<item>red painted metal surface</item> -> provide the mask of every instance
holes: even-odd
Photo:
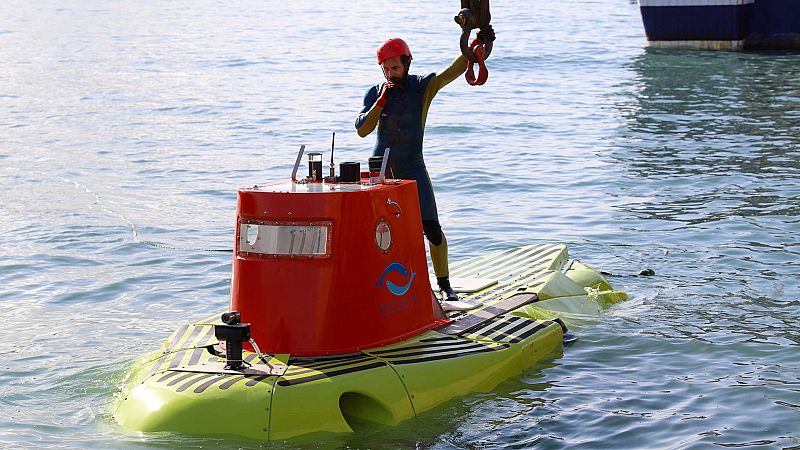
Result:
[[[394,184],[377,185],[373,187],[329,190],[331,185],[318,183],[315,193],[305,186],[282,183],[287,189],[271,186],[239,190],[231,298],[231,310],[241,311],[241,321],[251,323],[251,334],[262,352],[301,355],[323,355],[348,353],[401,341],[448,322],[431,295],[416,186],[414,181],[398,181]],[[239,251],[241,223],[331,223],[327,256],[273,256]],[[390,226],[392,245],[383,252],[376,243],[375,230],[381,220]]]

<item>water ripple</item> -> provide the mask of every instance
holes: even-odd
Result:
[[[602,316],[572,325],[580,340],[565,352],[488,392],[457,399],[396,428],[328,438],[318,443],[274,443],[267,448],[712,448],[798,448],[800,391],[796,318],[800,315],[799,271],[800,175],[800,68],[793,53],[725,53],[647,49],[636,1],[591,0],[527,3],[515,0],[492,8],[497,37],[487,85],[472,88],[460,79],[445,88],[430,107],[424,150],[453,261],[532,242],[567,242],[573,256],[614,274],[608,278],[633,297]],[[351,128],[365,89],[382,78],[373,50],[386,36],[400,34],[412,43],[416,73],[439,71],[457,55],[458,27],[452,22],[453,4],[417,1],[400,8],[386,0],[355,8],[332,2],[249,3],[233,7],[220,3],[110,5],[80,2],[59,5],[14,1],[1,3],[0,102],[5,111],[0,148],[0,300],[11,323],[0,330],[3,361],[0,381],[0,447],[100,447],[262,447],[266,445],[227,437],[197,438],[166,433],[143,436],[124,434],[108,416],[113,397],[135,355],[154,349],[179,323],[227,308],[236,189],[288,176],[299,144],[327,152],[331,131],[337,131],[337,160],[365,160],[374,141],[357,137]],[[653,277],[637,276],[644,267],[656,270]]]

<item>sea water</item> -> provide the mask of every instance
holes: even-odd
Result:
[[[561,355],[501,384],[496,390],[457,399],[396,428],[318,441],[305,447],[402,448],[800,448],[800,127],[800,54],[648,50],[636,3],[628,0],[512,1],[491,3],[496,36],[487,85],[471,88],[461,77],[439,93],[428,114],[424,151],[453,261],[530,243],[566,242],[572,256],[610,273],[613,285],[630,293],[632,299],[572,327],[579,340]],[[233,438],[131,433],[119,428],[109,416],[115,396],[136,356],[155,349],[181,323],[227,309],[237,188],[289,177],[299,145],[328,156],[331,132],[336,131],[336,161],[368,161],[375,137],[359,138],[352,127],[366,88],[382,80],[374,50],[386,37],[401,36],[412,46],[414,74],[443,70],[457,54],[460,30],[453,20],[459,3],[426,1],[290,2],[33,2],[13,0],[0,3],[0,306],[0,446],[7,448],[289,448],[293,443],[264,444]],[[637,276],[648,267],[655,276]]]

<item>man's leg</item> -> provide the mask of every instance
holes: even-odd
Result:
[[[423,231],[429,242],[430,254],[434,270],[440,290],[444,293],[446,301],[453,301],[458,300],[458,296],[452,288],[449,281],[448,249],[446,239],[441,229],[439,222],[435,220],[423,220]]]

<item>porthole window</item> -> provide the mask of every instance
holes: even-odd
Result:
[[[388,251],[392,243],[391,228],[388,222],[387,223],[382,217],[377,223],[375,227],[375,243],[379,250],[385,253]]]

